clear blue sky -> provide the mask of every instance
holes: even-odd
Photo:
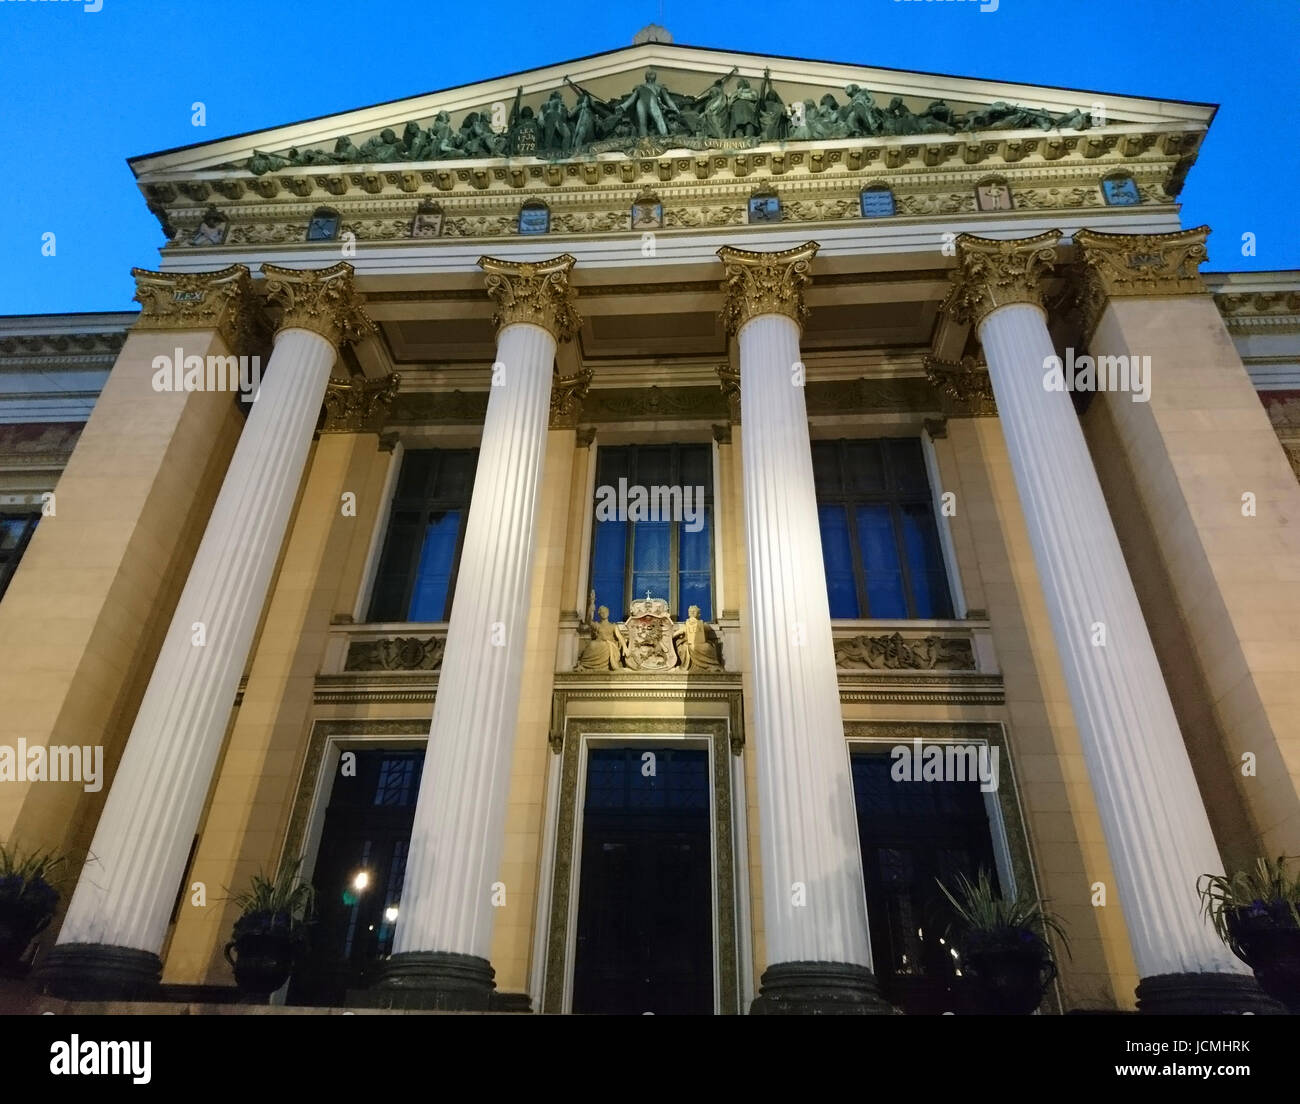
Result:
[[[5,257],[0,269],[0,314],[133,309],[130,266],[156,267],[162,236],[125,163],[127,157],[282,124],[574,58],[625,45],[646,22],[663,22],[679,43],[1222,104],[1183,196],[1185,225],[1211,224],[1209,270],[1300,268],[1300,4],[1288,0],[999,0],[998,11],[982,13],[976,0],[840,0],[687,4],[677,0],[580,4],[436,0],[214,0],[192,5],[166,0],[100,0],[102,11],[82,10],[94,0],[0,0],[0,95],[6,132],[0,150]],[[206,103],[207,128],[191,125],[191,103]],[[1241,234],[1257,235],[1256,257],[1240,256]],[[41,256],[42,234],[56,233],[57,256]],[[1265,149],[1268,133],[1286,140]]]

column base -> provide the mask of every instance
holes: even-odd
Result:
[[[1264,993],[1253,976],[1222,973],[1185,973],[1160,975],[1141,979],[1136,991],[1138,1011],[1143,1014],[1168,1015],[1239,1015],[1243,1014],[1270,1015],[1287,1014],[1286,1009]]]
[[[357,998],[367,1007],[487,1012],[495,1009],[494,971],[487,959],[453,952],[407,952],[392,956],[385,965],[376,984]]]
[[[802,961],[776,964],[768,967],[761,978],[759,994],[751,1004],[750,1015],[890,1015],[898,1012],[880,996],[874,974],[867,968],[856,964]]]
[[[156,999],[160,996],[162,962],[156,954],[138,949],[112,945],[71,943],[55,945],[33,974],[33,981],[40,992],[63,999],[136,1001]]]

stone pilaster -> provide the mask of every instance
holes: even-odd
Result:
[[[1300,584],[1294,567],[1300,560],[1300,486],[1217,309],[1198,272],[1207,255],[1207,226],[1170,234],[1130,235],[1078,231],[1078,292],[1088,323],[1088,352],[1098,360],[1133,368],[1139,358],[1149,358],[1147,402],[1122,392],[1100,394],[1087,415],[1111,423],[1123,467],[1124,495],[1140,514],[1164,564],[1177,622],[1165,639],[1196,712],[1194,722],[1205,746],[1196,762],[1208,790],[1238,794],[1247,815],[1246,838],[1235,841],[1233,860],[1248,865],[1255,855],[1295,854],[1300,847],[1300,746],[1300,650],[1294,626],[1300,621]]]
[[[958,269],[950,302],[977,325],[1050,617],[1061,658],[1141,980],[1137,995],[1141,1011],[1245,1011],[1267,1007],[1251,976],[1202,919],[1196,885],[1199,875],[1221,871],[1222,865],[1145,622],[1069,394],[1042,386],[1048,359],[1056,355],[1040,300],[1039,278],[1051,263],[1056,232],[1018,241],[995,241],[958,236]]]
[[[267,266],[267,296],[284,309],[270,364],[233,456],[142,701],[57,943],[43,967],[44,984],[54,993],[72,996],[140,995],[156,985],[161,967],[158,956],[228,723],[230,713],[294,503],[339,341],[355,337],[371,326],[352,287],[349,265],[301,272]]]
[[[750,664],[753,676],[753,741],[757,765],[767,967],[753,1013],[889,1011],[878,995],[873,975],[853,790],[845,746],[820,537],[802,374],[798,372],[800,327],[807,313],[804,296],[816,243],[776,253],[756,253],[725,247],[718,252],[726,268],[724,319],[739,347]]]
[[[531,600],[537,520],[557,346],[580,326],[568,277],[575,259],[567,254],[537,265],[482,258],[487,291],[497,305],[498,346],[458,578],[415,817],[393,955],[370,1000],[379,1004],[469,1009],[489,1007],[495,982],[488,956],[492,948],[494,886],[501,868]]]
[[[243,422],[231,393],[157,389],[159,359],[226,357],[251,351],[239,343],[257,312],[247,268],[236,266],[219,272],[178,275],[134,269],[142,311],[128,336],[57,485],[54,497],[0,606],[0,701],[4,701],[3,741],[11,746],[99,748],[104,770],[96,782],[9,781],[0,786],[0,839],[26,847],[52,847],[80,862],[87,853],[94,824],[167,625],[166,612],[174,605]]]

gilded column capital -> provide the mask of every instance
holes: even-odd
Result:
[[[1108,301],[1116,297],[1158,297],[1208,293],[1198,268],[1209,256],[1205,245],[1210,229],[1208,224],[1192,229],[1161,234],[1114,234],[1082,229],[1073,235],[1078,251],[1077,302],[1083,316],[1086,335],[1090,337]]]
[[[378,432],[398,391],[401,378],[396,372],[379,379],[330,379],[324,398],[324,419],[320,433],[347,433]]]
[[[997,410],[987,365],[982,359],[969,355],[963,356],[959,362],[945,361],[928,355],[923,358],[928,381],[940,392],[944,416],[996,416]]]
[[[327,268],[307,269],[290,269],[268,263],[260,265],[265,278],[267,299],[283,308],[277,332],[292,328],[301,328],[317,333],[337,348],[359,340],[377,329],[362,307],[363,299],[355,289],[352,266],[343,261]]]
[[[740,396],[741,384],[741,374],[727,362],[719,365],[717,369],[721,391],[727,403],[729,420],[730,424],[739,424],[741,412]]]
[[[479,258],[478,264],[486,273],[485,288],[497,307],[492,322],[498,330],[512,324],[527,322],[549,331],[558,343],[567,340],[577,332],[583,322],[575,308],[575,294],[568,277],[576,261],[572,255],[563,254],[543,262],[513,262],[485,256]]]
[[[569,376],[557,376],[553,379],[550,396],[549,428],[576,428],[581,415],[583,402],[589,389],[593,373],[589,370],[583,370]]]
[[[1055,248],[1062,235],[1057,229],[1027,238],[1006,240],[989,239],[961,232],[956,238],[958,265],[951,277],[953,286],[942,308],[961,322],[969,322],[977,328],[988,315],[1000,307],[1020,303],[1042,307],[1041,279],[1055,264]]]
[[[723,246],[716,253],[725,266],[726,278],[721,287],[726,298],[721,315],[728,334],[734,334],[752,318],[767,314],[778,314],[788,316],[802,329],[808,313],[803,292],[810,280],[811,263],[820,247],[818,243],[810,241],[800,246],[781,251],[752,251]]]
[[[260,311],[253,293],[250,271],[245,265],[233,265],[225,269],[208,272],[182,273],[159,272],[135,267],[131,272],[136,281],[135,301],[141,303],[142,309],[133,329],[144,331],[217,331],[232,350],[244,349],[253,343],[262,324]]]

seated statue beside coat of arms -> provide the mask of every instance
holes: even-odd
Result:
[[[712,631],[700,618],[699,606],[690,606],[685,622],[675,623],[669,612],[666,599],[647,597],[632,601],[628,618],[624,623],[610,622],[608,607],[596,608],[593,590],[583,632],[587,638],[579,656],[575,671],[658,671],[674,669],[690,672],[723,670],[719,643],[709,638]]]

